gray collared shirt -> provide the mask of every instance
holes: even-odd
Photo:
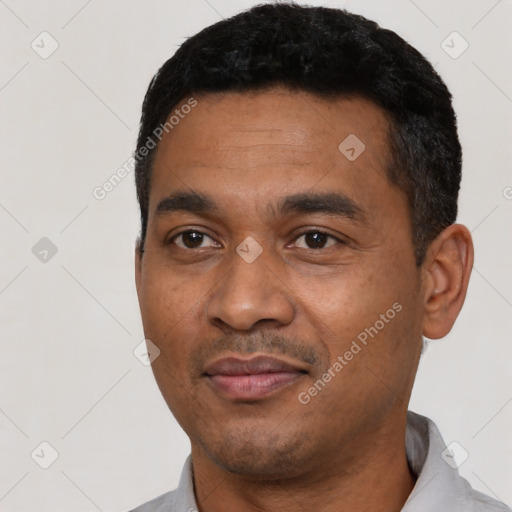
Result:
[[[409,411],[407,417],[406,439],[405,440],[407,457],[410,467],[417,477],[416,483],[401,512],[489,512],[493,511],[512,512],[509,507],[473,489],[467,481],[460,476],[455,463],[452,463],[443,440],[436,425],[428,418]],[[184,465],[178,488],[160,496],[136,508],[131,512],[198,512],[194,494],[191,460],[189,455]]]

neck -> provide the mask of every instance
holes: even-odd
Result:
[[[356,510],[360,512],[395,512],[401,510],[414,486],[415,480],[408,467],[405,448],[405,419],[399,430],[395,428],[392,432],[376,434],[367,439],[354,439],[350,447],[351,455],[347,457],[347,447],[340,448],[337,454],[334,450],[329,460],[324,460],[308,471],[292,477],[270,480],[259,477],[233,474],[216,465],[197,445],[192,444],[192,454],[196,500],[201,512],[227,512],[243,510],[249,512],[273,511],[278,509],[282,512],[312,510],[347,512]]]

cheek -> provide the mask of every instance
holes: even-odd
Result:
[[[164,263],[147,261],[141,280],[140,299],[141,312],[145,323],[149,328],[158,326],[167,327],[175,323],[191,309],[196,294],[194,280],[185,281],[176,271],[171,269]]]
[[[184,282],[176,277],[160,271],[152,273],[147,272],[143,279],[140,296],[142,317],[145,337],[151,340],[160,350],[159,356],[152,362],[152,370],[156,381],[167,404],[180,423],[184,421],[179,412],[187,409],[192,392],[191,383],[187,377],[189,373],[188,362],[194,347],[191,341],[197,339],[197,306],[199,294],[191,282]]]
[[[145,336],[155,343],[161,351],[161,356],[175,367],[179,364],[190,348],[187,340],[195,339],[194,332],[198,325],[197,312],[200,302],[201,293],[199,288],[193,280],[184,281],[168,272],[145,272],[141,283],[140,298],[140,306]]]
[[[342,268],[327,279],[309,278],[298,278],[294,284],[290,283],[302,310],[303,315],[315,326],[325,344],[329,349],[331,356],[336,357],[354,339],[367,328],[374,325],[379,319],[381,314],[385,314],[397,300],[400,283],[394,279],[390,279],[386,272],[381,272],[377,269],[369,272],[366,266],[361,265],[360,267],[348,266]]]

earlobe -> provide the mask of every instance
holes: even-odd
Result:
[[[423,334],[426,338],[437,339],[446,336],[451,329],[464,303],[473,262],[473,245],[470,233],[465,226],[454,224],[444,230],[432,243],[425,261],[426,276],[424,282],[424,311]]]

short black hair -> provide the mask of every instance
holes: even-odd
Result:
[[[141,212],[141,231],[138,248],[143,253],[147,229],[149,197],[152,168],[156,148],[147,144],[153,139],[156,128],[165,124],[173,108],[186,98],[201,93],[257,91],[279,86],[311,93],[325,98],[348,97],[361,97],[372,101],[383,109],[390,121],[389,145],[391,157],[387,171],[390,182],[400,187],[408,198],[412,227],[412,234],[417,266],[422,263],[428,246],[440,232],[455,221],[457,214],[457,201],[460,184],[462,156],[451,95],[443,81],[428,61],[416,50],[394,32],[380,27],[376,22],[340,9],[298,5],[291,3],[274,3],[259,5],[208,27],[186,40],[171,58],[160,68],[151,81],[143,103],[135,166],[137,194]]]

